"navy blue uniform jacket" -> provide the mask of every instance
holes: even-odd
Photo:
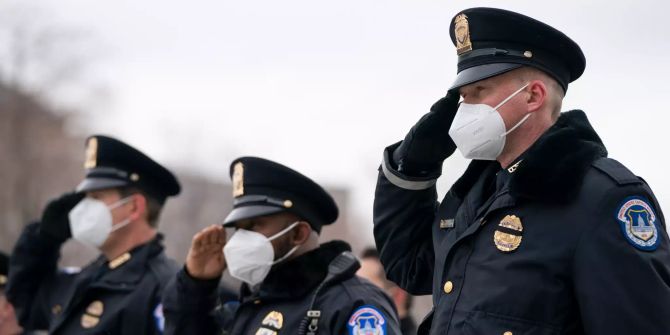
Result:
[[[561,114],[556,123],[546,132],[508,169],[502,169],[497,162],[474,161],[439,203],[433,180],[405,176],[394,169],[388,158],[396,146],[387,148],[377,185],[374,207],[374,237],[389,278],[413,294],[432,294],[434,309],[420,327],[419,334],[482,334],[531,335],[578,334],[601,335],[624,334],[670,334],[670,252],[663,214],[649,186],[620,163],[607,157],[605,147],[581,110]]]
[[[315,304],[313,309],[322,312],[318,324],[318,335],[368,334],[360,329],[367,327],[371,333],[382,335],[400,335],[398,320],[393,302],[381,289],[351,273],[327,285],[316,295],[315,291],[326,278],[329,263],[342,252],[350,250],[349,246],[340,240],[323,244],[316,249],[273,267],[257,292],[251,292],[245,283],[242,288],[240,299],[235,301],[217,301],[217,291],[218,279],[206,281],[193,279],[185,270],[180,271],[174,280],[169,283],[164,302],[166,321],[166,334],[230,334],[239,335],[286,334],[295,335],[314,298]]]
[[[61,243],[38,233],[39,225],[35,223],[27,226],[16,245],[11,258],[11,272],[6,296],[15,306],[20,324],[27,330],[48,329],[49,334],[117,334],[122,335],[143,334],[162,334],[163,323],[161,301],[162,289],[178,270],[178,264],[165,256],[160,234],[153,240],[132,250],[118,258],[109,262],[102,256],[77,273],[60,271],[57,267]]]

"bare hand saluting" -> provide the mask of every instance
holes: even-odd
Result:
[[[187,255],[186,266],[188,273],[193,277],[197,279],[213,279],[221,276],[226,267],[223,249],[226,243],[226,233],[224,229],[221,225],[212,225],[199,232],[193,237],[191,247]]]

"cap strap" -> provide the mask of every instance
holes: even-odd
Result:
[[[459,63],[466,60],[483,56],[514,56],[522,58],[529,58],[526,53],[521,51],[504,49],[494,48],[486,48],[482,49],[477,49],[459,56],[458,61]]]

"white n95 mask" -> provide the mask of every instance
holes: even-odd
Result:
[[[297,250],[299,246],[296,246],[279,259],[274,260],[274,251],[271,241],[283,235],[295,227],[299,222],[299,220],[271,237],[267,237],[260,233],[243,229],[238,229],[224,247],[223,250],[229,272],[231,276],[240,280],[248,284],[253,287],[262,282],[268,274],[272,266],[286,259]]]
[[[501,154],[505,144],[506,136],[520,126],[531,115],[528,114],[514,126],[510,130],[506,131],[504,122],[497,109],[507,102],[530,84],[527,83],[494,107],[484,104],[473,104],[461,103],[458,109],[449,131],[450,136],[462,154],[467,159],[494,160]]]
[[[108,207],[104,202],[93,198],[86,197],[79,202],[69,213],[70,229],[74,239],[88,245],[98,248],[102,246],[112,232],[117,230],[125,226],[130,223],[130,218],[126,219],[114,226],[111,211],[112,210],[130,201],[131,197],[124,198],[116,202]]]

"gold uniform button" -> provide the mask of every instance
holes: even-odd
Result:
[[[447,281],[444,285],[444,292],[448,294],[452,292],[453,288],[453,282],[449,281]],[[507,335],[506,333],[505,335]]]
[[[514,334],[510,331],[507,331],[502,334],[504,335],[512,335]]]

